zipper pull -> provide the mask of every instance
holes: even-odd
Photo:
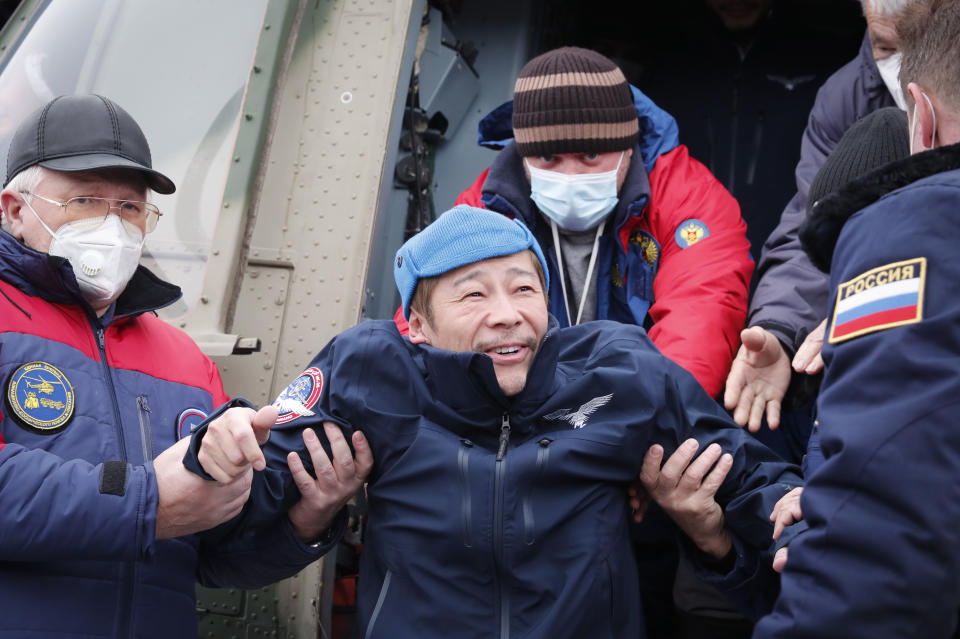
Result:
[[[105,349],[105,343],[104,328],[98,328],[96,332],[99,346],[101,350]]]
[[[501,461],[506,453],[510,435],[510,430],[511,430],[508,413],[504,413],[502,417],[501,429],[499,441],[499,447],[496,459],[497,462]]]

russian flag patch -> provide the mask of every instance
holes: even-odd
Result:
[[[926,270],[926,258],[921,257],[889,264],[872,269],[839,285],[830,333],[828,339],[831,344],[841,342],[862,335],[898,326],[920,322],[922,318],[923,298]]]

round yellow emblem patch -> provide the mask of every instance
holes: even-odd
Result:
[[[44,434],[52,434],[63,430],[73,416],[75,405],[75,394],[71,383],[59,369],[48,363],[36,361],[21,365],[8,379],[6,397],[7,403],[15,419],[29,431]]]

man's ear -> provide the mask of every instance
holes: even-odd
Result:
[[[9,190],[3,190],[0,194],[0,210],[2,210],[6,227],[14,237],[23,242],[22,220],[23,210],[24,203],[21,196]]]
[[[924,91],[914,82],[910,82],[907,86],[907,91],[913,100],[916,117],[916,123],[917,131],[913,131],[912,134],[920,136],[920,143],[922,147],[928,149],[932,148],[935,142],[932,138],[935,133],[934,128],[934,115],[931,110],[931,106],[924,95]]]
[[[408,337],[412,344],[431,344],[429,337],[425,332],[425,328],[429,326],[426,319],[421,316],[416,310],[411,309],[408,324]]]

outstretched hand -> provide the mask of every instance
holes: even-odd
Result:
[[[764,413],[770,428],[775,429],[779,426],[782,400],[789,386],[791,375],[790,360],[777,338],[761,327],[756,326],[741,331],[742,344],[734,361],[727,379],[724,394],[724,406],[729,410],[734,410],[733,419],[741,426],[747,426],[751,432],[759,431]]]
[[[330,524],[337,513],[360,489],[369,475],[373,465],[372,451],[362,432],[356,430],[352,436],[355,457],[352,453],[339,426],[332,422],[324,422],[323,427],[333,454],[332,462],[324,450],[316,433],[310,428],[303,429],[302,438],[309,453],[316,477],[310,475],[297,452],[290,452],[286,458],[295,482],[301,494],[301,499],[287,512],[299,539],[305,543],[316,539]]]
[[[733,544],[724,525],[724,517],[722,509],[715,499],[715,495],[733,464],[733,457],[729,454],[723,454],[719,444],[711,444],[694,460],[699,444],[696,439],[688,439],[661,465],[664,453],[662,446],[658,445],[651,446],[644,458],[640,478],[647,492],[701,550],[719,559],[725,557]]]

